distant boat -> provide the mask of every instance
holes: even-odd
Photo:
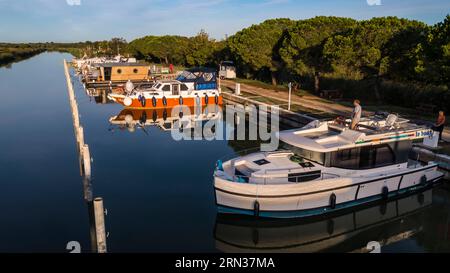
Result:
[[[128,108],[171,108],[180,105],[191,107],[195,106],[222,105],[222,97],[218,88],[216,76],[217,71],[209,69],[191,69],[180,74],[176,80],[156,81],[151,88],[143,88],[135,87],[131,81],[126,82],[123,93],[117,94],[109,94],[108,97],[112,100]]]

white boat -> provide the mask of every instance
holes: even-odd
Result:
[[[219,159],[214,175],[214,183],[216,202],[220,213],[244,214],[265,217],[280,218],[303,217],[318,215],[336,211],[409,192],[426,188],[442,178],[443,174],[438,171],[436,163],[421,164],[418,160],[409,160],[409,154],[412,148],[412,142],[432,135],[432,130],[411,123],[394,115],[386,117],[376,116],[370,118],[362,119],[357,130],[348,129],[349,120],[315,121],[302,128],[280,132],[279,137],[283,149],[273,152],[258,152],[234,158],[224,162]]]

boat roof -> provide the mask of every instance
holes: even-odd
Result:
[[[121,62],[109,62],[105,63],[101,63],[93,64],[94,67],[123,67],[125,66],[130,67],[139,67],[150,66],[147,64],[139,63]]]
[[[410,123],[408,120],[398,119],[395,123],[391,124],[385,120],[374,117],[362,119],[357,130],[352,130],[348,127],[349,119],[342,122],[330,121],[321,122],[317,121],[311,123],[303,128],[291,130],[283,131],[278,134],[281,141],[296,147],[317,152],[330,152],[364,146],[374,145],[399,141],[420,139],[429,136],[433,133],[429,128]]]

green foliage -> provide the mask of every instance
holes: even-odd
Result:
[[[227,44],[232,55],[241,68],[254,75],[263,70],[272,72],[272,78],[274,78],[273,72],[279,71],[282,67],[278,53],[279,51],[280,41],[286,29],[293,25],[294,21],[287,19],[275,19],[273,20],[268,20],[258,25],[252,25],[251,27],[241,30],[229,39]]]
[[[345,18],[320,16],[311,19],[299,21],[290,28],[287,31],[282,42],[282,46],[280,49],[280,54],[288,69],[295,74],[302,75],[314,74],[327,71],[329,67],[322,54],[324,45],[326,40],[333,35],[347,32],[356,26],[357,22],[353,19]],[[349,40],[347,44],[352,43]]]

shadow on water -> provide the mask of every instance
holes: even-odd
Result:
[[[450,233],[450,207],[449,188],[445,184],[435,188],[387,202],[383,202],[339,215],[309,219],[282,219],[256,219],[248,217],[221,214],[217,215],[214,233],[217,249],[224,252],[262,253],[267,252],[368,252],[367,243],[374,241],[379,243],[381,247],[381,252],[421,252],[434,251],[441,252],[450,250],[450,242],[448,237]]]

